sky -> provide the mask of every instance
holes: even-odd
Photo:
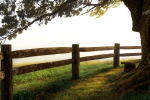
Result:
[[[36,25],[38,24],[33,24],[28,30],[23,31],[23,33],[18,35],[16,39],[8,40],[6,40],[5,44],[11,44],[12,46],[12,51],[26,49],[56,47],[72,47],[72,44],[79,44],[79,47],[97,47],[110,46],[114,46],[115,43],[120,43],[120,46],[141,46],[141,42],[140,35],[138,32],[133,32],[132,29],[132,22],[131,15],[127,7],[126,8],[123,2],[119,7],[115,8],[111,8],[106,12],[104,16],[100,17],[101,18],[95,20],[96,16],[92,17],[90,17],[90,13],[69,18],[61,18],[57,17],[55,18],[46,25],[42,24],[41,26]],[[46,62],[63,60],[67,59],[71,59],[72,57],[71,53],[68,53],[64,54],[58,54],[42,56],[30,57],[25,58],[13,59],[13,63],[19,63]],[[114,53],[114,50],[108,50],[106,51],[102,51],[84,52],[80,52],[80,57],[90,56],[103,54]],[[142,49],[134,49],[128,50],[130,49],[126,50],[121,50],[120,53],[140,53]],[[129,57],[120,57],[121,59],[124,58],[139,58],[142,56],[133,56]],[[112,58],[102,59],[96,59],[101,61],[108,60],[113,60],[113,56]]]

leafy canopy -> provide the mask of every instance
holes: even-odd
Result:
[[[58,16],[59,17],[70,17],[74,16],[83,15],[89,12],[90,10],[90,16],[98,16],[95,18],[99,18],[100,17],[111,7],[115,8],[119,6],[122,2],[121,0],[94,0],[94,2],[98,2],[93,4],[93,0],[3,0],[4,1],[0,3],[0,18],[3,18],[1,19],[0,36],[0,43],[3,43],[1,42],[6,40],[7,37],[10,41],[12,38],[16,38],[17,34],[21,34],[23,30],[27,30],[32,24],[36,22],[36,24],[40,25],[42,24],[46,24],[54,18]],[[86,9],[86,11],[87,12],[81,13],[83,9]]]

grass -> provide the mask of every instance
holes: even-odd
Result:
[[[104,62],[100,61],[87,61],[85,62],[80,62],[80,79],[76,80],[71,80],[72,75],[71,72],[71,64],[63,66],[47,69],[28,73],[20,75],[14,76],[13,77],[13,100],[109,100],[107,99],[111,96],[108,95],[113,95],[113,93],[109,93],[110,89],[107,85],[115,81],[117,77],[124,73],[123,71],[124,65],[120,63],[120,67],[116,68],[113,68],[113,61],[108,61]],[[121,98],[115,99],[116,100],[147,100],[147,98],[150,98],[150,95],[134,94],[129,93],[125,96]],[[30,65],[28,64],[14,64],[13,67],[16,67],[26,65]],[[126,60],[121,60],[124,61],[128,61]],[[141,98],[142,99],[137,99],[137,98]],[[1,92],[0,95],[1,97]]]

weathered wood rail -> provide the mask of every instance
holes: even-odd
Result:
[[[22,50],[12,51],[12,58],[22,58],[34,56],[48,55],[55,54],[68,53],[73,52],[71,47],[59,47],[57,48],[40,48],[34,49]]]
[[[11,51],[11,45],[2,45],[1,48],[0,56],[1,64],[0,78],[1,82],[1,100],[12,100],[13,93],[13,89],[12,80],[13,76],[18,75],[19,75],[31,72],[45,69],[50,68],[57,67],[69,64],[72,64],[72,79],[79,79],[80,75],[78,74],[80,74],[79,69],[80,71],[80,62],[92,60],[108,58],[113,57],[114,59],[113,66],[115,67],[119,67],[119,60],[120,56],[137,56],[142,54],[140,53],[130,53],[120,54],[120,49],[141,49],[141,46],[120,46],[120,44],[116,42],[114,46],[98,47],[80,47],[79,49],[79,44],[73,44],[72,47],[66,47],[48,48],[40,48],[24,50]],[[55,62],[51,62],[36,64],[28,65],[15,68],[12,68],[12,59],[15,58],[22,58],[34,56],[48,55],[65,53],[69,53],[72,52],[72,59],[56,61]],[[84,57],[80,57],[80,52],[98,51],[102,51],[103,50],[114,50],[114,54],[106,54],[91,56]]]

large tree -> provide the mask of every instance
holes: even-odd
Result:
[[[150,40],[150,25],[149,27],[150,21],[150,1],[148,0],[94,0],[94,2],[97,1],[97,3],[93,3],[93,0],[17,0],[19,1],[13,0],[3,0],[3,1],[0,5],[0,14],[2,17],[2,26],[0,29],[0,40],[1,42],[8,38],[10,41],[12,38],[16,38],[17,34],[18,32],[18,34],[22,33],[23,30],[27,30],[33,23],[41,24],[45,23],[46,24],[56,17],[71,17],[75,15],[77,16],[81,14],[83,15],[84,14],[90,12],[90,16],[94,16],[97,15],[97,19],[98,18],[104,14],[110,7],[118,7],[123,1],[124,3],[131,13],[132,20],[133,22],[133,26],[132,30],[140,33],[142,49],[142,58],[141,62],[137,68],[131,72],[124,75],[120,77],[117,81],[113,83],[114,89],[116,93],[125,93],[129,91],[134,91],[144,89],[148,89],[150,82]],[[83,13],[82,14],[82,9],[86,9],[87,11]]]

